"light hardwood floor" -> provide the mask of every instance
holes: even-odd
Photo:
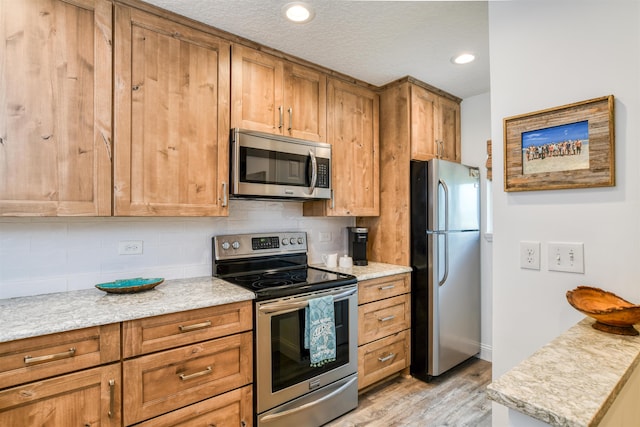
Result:
[[[326,427],[415,427],[491,427],[491,404],[485,393],[485,389],[491,380],[491,363],[477,358],[473,358],[450,371],[426,383],[414,378],[397,377],[373,388],[360,395],[358,408],[326,425]]]

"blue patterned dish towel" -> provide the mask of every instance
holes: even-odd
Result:
[[[310,351],[310,367],[319,367],[336,360],[336,342],[334,308],[334,301],[333,296],[325,296],[323,297],[315,298],[308,301],[309,305],[305,309],[305,322],[304,347]]]

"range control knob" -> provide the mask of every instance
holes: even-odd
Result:
[[[296,239],[292,237],[291,239],[290,237],[290,242],[291,244],[295,244],[296,243]]]
[[[234,241],[232,244],[233,249],[238,249],[240,247],[240,243],[238,241]]]
[[[287,238],[283,238],[282,240],[282,244],[284,245],[288,245],[289,244],[289,240]]]
[[[304,240],[302,237],[298,237],[297,241],[299,245],[300,244],[303,244]]]
[[[231,247],[230,246],[229,242],[225,242],[227,241],[223,242],[221,246],[223,250],[227,250]]]

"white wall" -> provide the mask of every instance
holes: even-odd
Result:
[[[170,279],[211,275],[211,237],[218,234],[293,230],[307,231],[310,263],[320,263],[322,253],[347,251],[346,227],[355,225],[354,218],[319,218],[302,216],[302,202],[275,202],[231,200],[229,217],[221,218],[0,218],[0,298],[5,298],[89,288],[96,284],[130,277],[162,277]],[[118,255],[118,242],[123,240],[143,240],[143,255]],[[318,242],[319,232],[331,232],[331,242]]]
[[[492,361],[492,244],[487,232],[492,228],[488,227],[487,208],[487,173],[485,165],[487,157],[486,143],[491,137],[490,93],[486,93],[464,99],[461,105],[461,117],[462,163],[479,167],[481,179],[481,234],[485,237],[481,238],[481,348],[480,357],[485,360]]]
[[[631,301],[640,302],[640,245],[640,150],[640,54],[640,2],[633,0],[598,1],[590,0],[489,2],[489,16],[491,65],[491,111],[494,169],[493,314],[493,374],[496,378],[577,322],[582,316],[566,302],[565,292],[581,284],[597,286],[614,292]],[[615,95],[616,186],[608,188],[507,193],[503,191],[503,118],[598,97],[610,94]],[[547,244],[551,241],[584,243],[585,274],[550,272],[547,268]],[[540,271],[519,269],[519,242],[523,240],[541,241],[542,263]],[[540,424],[494,403],[493,426],[532,426]]]

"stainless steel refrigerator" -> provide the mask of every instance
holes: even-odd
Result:
[[[428,381],[480,352],[480,260],[479,169],[443,160],[435,159],[423,162],[411,161],[411,240],[412,290],[411,372],[413,376]]]

